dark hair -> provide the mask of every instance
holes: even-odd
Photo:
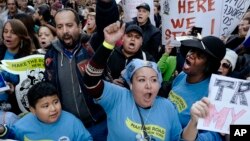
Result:
[[[50,13],[50,7],[47,5],[42,5],[38,7],[38,14],[43,16],[43,18],[46,22],[50,22],[52,19],[52,17]]]
[[[17,19],[23,22],[27,29],[28,33],[34,44],[36,49],[40,48],[40,46],[37,36],[34,34],[36,34],[34,30],[35,24],[33,19],[32,16],[25,13],[19,13],[15,15],[15,19]]]
[[[18,3],[17,0],[14,0],[16,7],[18,7]],[[6,0],[6,7],[8,3],[8,0]]]
[[[213,73],[219,72],[218,71],[218,70],[220,66],[220,62],[218,62],[218,60],[213,59],[212,56],[208,55],[207,60],[205,71],[205,75],[208,76],[209,76]]]
[[[58,97],[58,92],[56,88],[52,83],[48,82],[39,82],[37,83],[30,88],[27,94],[28,101],[30,106],[34,108],[35,108],[36,104],[37,104],[38,100],[48,96],[52,96],[57,95]]]
[[[58,10],[55,15],[54,17],[56,17],[58,13],[69,11],[70,11],[74,14],[75,20],[75,21],[77,24],[78,26],[80,23],[80,19],[78,14],[74,9],[70,8],[65,8]],[[56,22],[56,21],[55,20],[55,22]]]
[[[31,54],[32,46],[30,36],[28,34],[27,28],[25,26],[20,20],[14,19],[10,19],[12,20],[9,20],[4,24],[3,29],[2,35],[2,39],[4,39],[3,34],[4,34],[4,30],[7,23],[10,23],[12,29],[15,35],[16,34],[20,39],[20,48],[17,54],[17,56],[22,57],[26,56]]]
[[[159,12],[161,9],[161,5],[158,3],[154,4],[154,5],[157,9]]]
[[[242,20],[248,21],[248,24],[250,24],[250,17],[247,17]]]

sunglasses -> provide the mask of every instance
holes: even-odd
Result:
[[[231,64],[227,63],[223,63],[220,65],[224,68],[229,69],[231,66]]]

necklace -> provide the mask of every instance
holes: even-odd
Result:
[[[141,124],[141,128],[142,132],[137,134],[136,137],[137,141],[150,141],[151,139],[151,138],[148,134],[146,130],[145,123],[147,123],[149,115],[151,111],[152,107],[150,108],[148,114],[147,114],[145,122],[144,121],[143,117],[142,116],[141,111],[138,105],[135,103],[135,104],[137,108],[138,113],[140,118]],[[134,105],[133,104],[132,113],[132,119],[133,117]]]

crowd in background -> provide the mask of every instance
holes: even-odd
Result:
[[[63,119],[73,119],[74,124],[81,123],[85,126],[77,126],[80,132],[90,132],[83,135],[74,135],[74,140],[114,140],[125,138],[130,141],[132,135],[138,141],[145,138],[149,140],[178,140],[178,138],[204,140],[228,140],[228,136],[213,132],[196,130],[194,126],[197,122],[197,118],[206,116],[194,110],[207,110],[208,100],[202,97],[207,97],[209,80],[212,73],[245,80],[250,80],[250,39],[247,35],[250,25],[250,11],[247,11],[233,33],[227,37],[221,37],[207,36],[203,38],[196,38],[181,42],[181,47],[175,47],[169,42],[162,46],[162,33],[161,8],[159,0],[154,0],[154,10],[145,2],[137,6],[137,15],[123,26],[124,12],[121,4],[111,0],[6,0],[0,0],[0,60],[9,60],[21,58],[33,54],[45,54],[45,63],[44,81],[48,82],[41,85],[52,90],[43,92],[48,94],[41,95],[31,107],[31,112],[39,118],[39,109],[34,108],[42,97],[53,97],[52,104],[57,105],[58,111],[63,110]],[[19,82],[19,76],[1,69],[1,74],[11,89],[0,94],[0,124],[6,124],[10,129],[16,123],[26,116],[19,108],[15,94],[15,87]],[[127,130],[122,123],[129,122],[126,116],[142,125],[142,133],[137,136]],[[147,131],[151,126],[144,126],[141,114],[144,114],[146,124],[165,125],[161,128],[168,137],[159,137]],[[187,103],[186,109],[180,110],[173,99],[176,95],[182,97]],[[151,81],[145,84],[144,88],[148,90],[146,96],[136,95],[141,92],[137,84],[142,81]],[[31,79],[30,83],[39,88],[33,89],[34,93],[43,90]],[[133,77],[145,73],[149,74],[140,81]],[[152,10],[154,11],[154,25],[149,17]],[[152,70],[137,71],[144,67],[151,67]],[[147,104],[140,99],[148,99],[153,103]],[[138,112],[137,116],[133,116],[131,109]],[[160,110],[162,106],[168,107],[166,111]],[[23,121],[33,120],[35,119],[31,116]],[[67,112],[73,114],[77,119],[71,117]],[[20,123],[14,127],[22,129]],[[142,60],[151,64],[141,64]],[[173,117],[177,118],[179,116],[180,121],[176,121]],[[125,95],[134,95],[134,99]],[[168,123],[174,123],[175,129]],[[117,27],[117,20],[122,21]],[[111,98],[107,93],[115,95]],[[60,128],[56,125],[52,129]],[[190,87],[184,84],[193,84]],[[15,128],[16,134],[20,131]],[[152,78],[147,78],[152,74]],[[173,109],[177,107],[177,112]],[[118,115],[119,111],[123,114]],[[176,104],[174,107],[171,103]],[[48,123],[57,121],[53,120]],[[122,129],[118,129],[120,125]],[[141,131],[133,131],[137,133]]]

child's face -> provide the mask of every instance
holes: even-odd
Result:
[[[61,104],[59,99],[57,95],[52,95],[54,96],[49,96],[39,99],[35,106],[35,108],[33,107],[30,108],[31,112],[38,117],[39,120],[45,123],[53,123],[57,121],[60,116],[61,112]]]
[[[41,27],[39,30],[38,37],[41,48],[45,48],[49,46],[50,44],[54,39],[54,37],[51,31],[48,27]]]

